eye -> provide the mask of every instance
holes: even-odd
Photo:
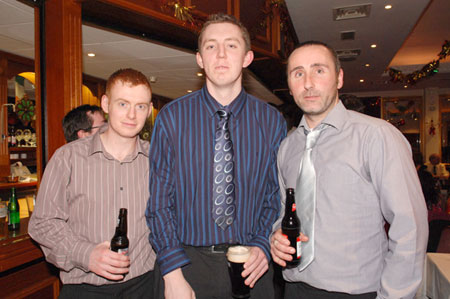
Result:
[[[126,103],[124,102],[120,102],[118,103],[119,107],[125,107],[126,105]]]
[[[299,78],[303,76],[303,73],[299,71],[294,73],[294,78]]]
[[[316,72],[319,74],[323,74],[325,72],[324,69],[320,68],[319,69],[318,68]]]
[[[146,110],[147,106],[148,105],[142,104],[138,104],[137,107],[138,110]]]
[[[232,49],[237,48],[237,45],[235,44],[229,44],[228,47],[230,48],[234,48]]]

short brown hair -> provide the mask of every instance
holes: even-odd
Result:
[[[233,16],[222,13],[217,13],[219,14],[213,14],[209,16],[207,21],[204,23],[199,35],[198,42],[198,49],[199,53],[202,45],[203,34],[207,27],[212,24],[223,23],[229,23],[237,26],[241,29],[242,36],[245,42],[245,46],[246,52],[250,51],[251,49],[251,44],[249,32],[243,24]]]
[[[296,50],[305,46],[308,46],[317,45],[325,47],[330,53],[332,57],[335,64],[335,68],[336,74],[339,74],[341,67],[340,61],[336,52],[332,47],[325,43],[324,42],[311,40],[312,41],[307,41],[303,42],[296,46],[294,50],[290,53],[292,54]],[[289,65],[289,61],[290,55],[288,59],[288,63]]]
[[[120,69],[114,72],[108,79],[106,85],[106,94],[109,98],[112,86],[119,81],[130,84],[132,86],[144,85],[151,91],[150,83],[145,75],[139,71],[131,68],[124,69]]]

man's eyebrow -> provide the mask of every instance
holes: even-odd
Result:
[[[296,66],[298,67],[294,67],[291,71],[290,69],[289,74],[292,74],[290,73],[297,71],[298,70],[302,70],[305,68],[302,66]]]

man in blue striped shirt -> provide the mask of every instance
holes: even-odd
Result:
[[[243,244],[251,248],[251,256],[245,264],[242,276],[246,277],[245,283],[252,288],[251,293],[253,298],[273,298],[272,274],[270,268],[269,238],[271,226],[279,214],[280,204],[278,190],[276,159],[279,144],[286,134],[286,124],[280,113],[269,105],[246,93],[242,86],[242,69],[248,66],[253,59],[248,32],[234,17],[219,14],[210,16],[199,35],[199,51],[197,55],[197,63],[206,73],[206,85],[200,90],[180,98],[166,105],[158,115],[153,134],[150,152],[150,196],[146,213],[148,224],[151,230],[150,240],[156,251],[159,268],[163,279],[159,288],[160,297],[171,298],[231,298],[225,250],[229,244]],[[217,112],[220,108],[230,110],[229,127],[234,152],[235,218],[231,225],[223,229],[216,224],[213,218],[213,170],[215,130],[220,118]]]

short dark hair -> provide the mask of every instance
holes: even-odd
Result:
[[[88,114],[89,112],[93,114],[96,112],[103,114],[102,109],[98,106],[85,104],[75,108],[68,112],[64,117],[62,121],[62,125],[66,141],[70,142],[78,139],[78,131],[83,130],[87,132],[91,132],[93,121]]]
[[[200,52],[201,47],[203,38],[203,34],[207,27],[212,24],[225,23],[229,23],[237,26],[241,29],[242,36],[245,42],[245,48],[246,52],[250,51],[251,49],[251,45],[250,36],[248,31],[244,25],[232,15],[228,15],[223,13],[217,13],[219,14],[215,14],[209,15],[208,20],[204,23],[199,35],[198,42],[198,51]]]
[[[114,72],[108,79],[106,85],[106,96],[110,97],[111,88],[116,82],[121,81],[124,83],[130,84],[132,87],[140,85],[147,86],[151,93],[151,88],[150,83],[145,75],[139,71],[131,68],[126,68],[124,69],[120,69]]]
[[[317,45],[325,47],[330,53],[334,61],[335,65],[336,74],[338,74],[341,68],[341,64],[339,60],[338,56],[335,50],[329,45],[320,41],[310,40],[301,43],[297,45],[293,51],[292,50],[291,54],[296,50],[305,46],[308,46]],[[288,62],[289,64],[289,60],[288,58]]]

